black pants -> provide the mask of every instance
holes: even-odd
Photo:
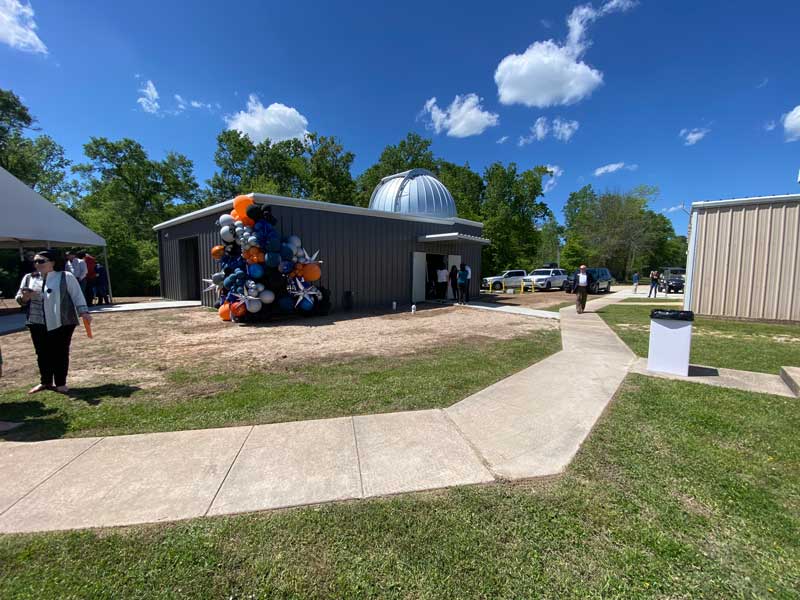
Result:
[[[459,300],[459,290],[457,281],[451,281],[450,285],[452,289],[453,299],[454,300],[458,302]]]
[[[76,325],[66,325],[48,332],[45,325],[28,325],[37,356],[41,384],[47,386],[65,386],[69,365],[69,351],[72,336]]]
[[[437,282],[436,287],[436,295],[437,299],[445,299],[447,294],[447,282]]]
[[[657,297],[657,293],[658,281],[652,281],[651,279],[650,290],[649,288],[648,299],[653,293],[653,297]]]
[[[459,291],[458,300],[463,303],[469,302],[469,297],[468,288],[467,284],[462,284],[458,284]]]

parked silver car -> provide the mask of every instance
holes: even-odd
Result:
[[[483,278],[482,283],[482,288],[493,290],[499,290],[504,288],[519,288],[522,284],[523,278],[527,276],[527,272],[523,270],[506,270],[501,275]]]
[[[556,268],[545,268],[532,271],[529,275],[524,278],[526,288],[535,286],[538,289],[546,290],[555,289],[564,289],[568,274],[565,270]]]

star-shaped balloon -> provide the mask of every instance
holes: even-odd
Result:
[[[290,294],[297,297],[296,307],[304,300],[312,302],[315,297],[318,298],[322,296],[322,293],[316,287],[311,284],[307,285],[299,278],[295,278],[295,284],[294,289],[290,290]]]

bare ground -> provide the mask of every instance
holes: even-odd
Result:
[[[521,306],[529,308],[544,308],[566,302],[574,302],[576,297],[572,294],[557,290],[543,291],[508,294],[500,292],[482,292],[478,299],[482,302],[488,302],[506,305]]]
[[[273,369],[311,360],[316,363],[333,362],[366,356],[396,356],[413,354],[428,348],[472,340],[513,338],[538,330],[558,328],[558,324],[548,320],[456,307],[442,307],[404,313],[344,315],[294,320],[255,326],[243,326],[222,322],[214,311],[202,308],[99,314],[94,316],[94,339],[88,340],[81,327],[75,331],[71,353],[70,383],[77,385],[115,383],[131,383],[145,389],[165,384],[167,372],[179,369],[194,371],[200,369],[210,374],[257,369]],[[30,385],[37,379],[34,351],[27,331],[0,337],[5,363],[0,390]]]

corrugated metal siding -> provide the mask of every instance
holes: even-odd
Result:
[[[800,321],[800,202],[779,201],[774,203],[698,208],[696,239],[691,307],[697,314],[757,319]]]
[[[416,240],[423,235],[456,231],[475,236],[481,236],[481,228],[462,224],[449,225],[389,219],[292,207],[272,206],[272,213],[278,221],[278,230],[285,236],[293,234],[299,235],[306,250],[311,254],[319,250],[319,258],[323,260],[321,285],[329,289],[334,309],[341,307],[345,292],[351,291],[355,308],[391,305],[392,300],[404,305],[410,302],[412,283],[412,257],[414,251],[448,255],[459,255],[473,270],[471,294],[479,294],[481,271],[481,246],[475,243],[457,242],[420,243]],[[211,248],[220,243],[215,222],[220,215],[211,215],[159,230],[159,240],[161,262],[162,296],[173,299],[181,299],[181,265],[178,240],[196,235],[199,241],[201,277],[208,279],[219,265],[210,255]],[[217,300],[213,292],[203,294],[203,303],[210,307]]]

